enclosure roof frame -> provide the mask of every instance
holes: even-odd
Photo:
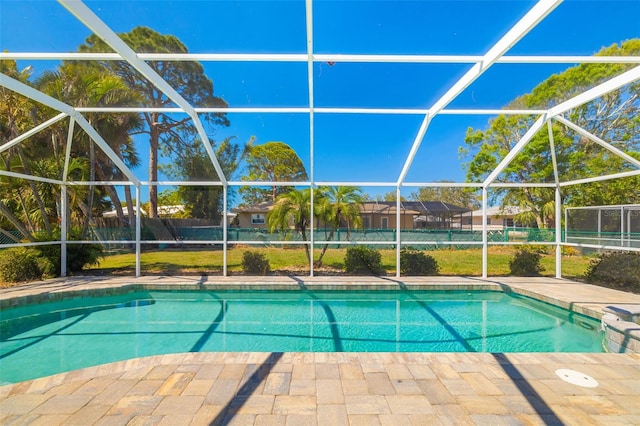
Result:
[[[127,178],[127,182],[69,182],[64,172],[61,180],[50,179],[13,172],[0,171],[1,175],[63,185],[134,185],[139,192],[140,186],[185,185],[222,186],[224,190],[225,209],[228,186],[261,186],[267,184],[317,187],[321,185],[349,185],[394,187],[399,196],[401,187],[456,187],[481,189],[483,193],[482,207],[486,215],[487,202],[486,197],[488,188],[530,187],[559,188],[580,184],[640,175],[640,161],[564,117],[567,112],[597,98],[640,80],[640,56],[528,55],[507,55],[511,48],[557,8],[563,0],[539,0],[482,55],[436,55],[314,53],[313,0],[305,0],[305,51],[301,53],[136,53],[94,12],[82,0],[57,0],[65,9],[115,51],[110,53],[68,52],[0,52],[1,60],[126,61],[178,107],[80,107],[69,105],[6,75],[0,74],[0,85],[56,110],[58,114],[0,146],[0,153],[5,152],[59,121],[69,118],[71,128],[76,122]],[[233,113],[306,114],[309,118],[310,179],[303,182],[258,182],[236,181],[225,175],[199,115],[208,113],[224,114]],[[354,114],[415,115],[422,120],[406,155],[400,172],[394,181],[370,182],[316,181],[314,170],[315,130],[315,114]],[[219,182],[145,181],[138,178],[87,120],[84,113],[144,113],[185,114],[191,119],[207,155],[219,178]],[[288,62],[306,64],[306,80],[308,92],[308,105],[301,107],[197,107],[188,101],[146,62],[160,61]],[[427,139],[427,132],[433,119],[440,115],[499,115],[531,115],[535,121],[501,161],[482,182],[407,182],[407,176],[422,145]],[[413,64],[470,64],[468,70],[459,78],[428,108],[371,108],[315,107],[314,64],[327,62]],[[495,64],[540,64],[545,63],[571,63],[636,64],[636,66],[569,99],[545,109],[465,108],[446,108],[467,88]],[[551,126],[554,122],[564,125],[630,164],[634,170],[563,182],[559,180]],[[500,182],[496,179],[546,124],[548,128],[554,165],[554,182]],[[487,247],[486,228],[483,224],[483,248]],[[486,258],[483,258],[483,276],[486,276]],[[69,152],[72,138],[70,134],[66,145]],[[311,231],[311,250],[315,244]],[[310,269],[313,276],[313,261]]]

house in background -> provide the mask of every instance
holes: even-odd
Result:
[[[366,202],[362,204],[360,213],[362,220],[362,225],[364,229],[383,229],[396,228],[396,222],[397,206],[396,202],[383,202],[373,201],[371,202]],[[414,225],[414,217],[421,213],[418,211],[409,209],[401,204],[400,213],[400,229],[413,229]]]
[[[441,201],[404,201],[400,203],[407,208],[421,213],[414,218],[414,229],[461,229],[462,217],[463,214],[470,212],[470,209]]]
[[[470,210],[469,209],[438,201],[425,202],[417,201],[401,201],[400,206],[400,229],[461,229],[462,215]],[[360,209],[360,215],[362,219],[363,229],[392,229],[396,227],[397,202],[393,201],[369,201],[362,203]],[[237,216],[237,226],[241,228],[266,228],[266,218],[268,213],[272,208],[272,202],[264,202],[255,205],[239,207],[232,210]],[[322,223],[315,223],[316,228],[323,227]],[[346,222],[343,226],[347,226]]]
[[[469,209],[440,201],[400,201],[400,229],[461,229],[462,214],[470,211]],[[363,225],[365,229],[380,229],[395,228],[397,205],[396,201],[372,201],[374,202],[364,202],[362,210]]]
[[[185,205],[158,205],[158,216],[162,218],[175,217],[173,216],[177,215],[184,213],[185,209]],[[102,212],[102,217],[107,218],[112,218],[117,217],[117,211],[113,210]],[[146,211],[141,208],[140,210],[142,217],[147,217],[148,215]],[[123,205],[123,213],[126,218],[128,215],[128,209]]]
[[[266,219],[267,213],[272,209],[273,203],[270,201],[248,206],[243,206],[232,209],[232,212],[236,214],[235,222],[239,228],[267,228]]]
[[[514,217],[526,210],[524,210],[516,206],[499,206],[487,208],[487,230],[502,230],[507,228],[520,227],[525,227],[525,225],[518,223]],[[478,230],[482,230],[482,210],[475,210],[475,211],[464,213],[462,217],[462,223],[463,229]]]
[[[117,218],[117,214],[116,210],[111,210],[107,211],[104,211],[101,215],[101,217],[106,218]],[[141,207],[140,212],[142,217],[146,217],[148,216],[147,212],[143,209]],[[128,217],[128,213],[129,213],[127,208],[123,206],[123,214],[127,219]],[[135,215],[135,210],[134,213]]]
[[[361,207],[361,213],[363,228],[368,229],[382,229],[395,228],[396,214],[396,202],[364,202]],[[237,216],[237,225],[241,228],[267,228],[266,219],[267,215],[273,206],[273,202],[264,202],[255,205],[238,207],[232,210]],[[420,213],[418,211],[408,210],[401,207],[401,229],[412,229],[414,217]],[[316,222],[315,227],[322,227],[321,223]]]

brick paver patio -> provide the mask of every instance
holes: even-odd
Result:
[[[192,425],[227,424],[250,425],[314,425],[551,424],[585,425],[592,424],[640,424],[640,354],[531,353],[511,354],[470,353],[185,353],[133,359],[0,387],[0,424],[85,425]],[[430,283],[454,286],[497,285],[570,306],[576,311],[599,312],[602,306],[614,303],[640,303],[640,296],[563,280],[547,279],[512,279],[486,280],[439,277],[435,279],[402,279],[407,286]],[[18,299],[32,294],[51,298],[53,293],[147,282],[190,285],[194,278],[147,277],[107,280],[87,279],[61,280],[15,287],[0,291],[0,300],[6,306]],[[354,278],[333,280],[305,277],[305,285],[389,285],[389,279]],[[590,388],[567,383],[556,374],[557,369],[571,369],[595,379],[599,386]],[[265,280],[220,278],[215,281],[227,285]],[[271,279],[271,285],[286,283],[287,278]]]

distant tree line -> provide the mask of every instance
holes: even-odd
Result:
[[[635,82],[565,113],[566,118],[597,137],[626,152],[636,159],[640,159],[640,82]],[[480,182],[487,177],[520,139],[538,117],[531,115],[500,115],[488,122],[488,127],[482,130],[469,128],[460,154],[469,161],[465,165],[468,182]],[[554,122],[552,128],[559,179],[565,181],[612,174],[630,169],[634,166],[561,123]],[[506,109],[546,109],[571,98],[637,65],[633,64],[602,64],[590,63],[572,67],[559,74],[553,75],[534,88],[531,92],[518,97],[507,105]],[[640,201],[640,176],[582,184],[562,188],[562,204],[580,206],[636,203]],[[541,129],[497,179],[504,182],[554,182],[553,164],[547,127]],[[518,221],[536,224],[540,228],[554,225],[555,195],[553,188],[502,188],[491,190],[492,200],[505,205],[516,205],[523,211]],[[595,55],[608,56],[640,56],[640,39],[634,39],[602,49]]]

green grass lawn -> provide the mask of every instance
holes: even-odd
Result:
[[[143,274],[192,274],[197,273],[222,274],[223,252],[219,250],[186,250],[171,249],[144,251],[141,256],[141,266]],[[242,253],[248,250],[264,253],[269,260],[273,273],[291,273],[308,274],[309,270],[304,250],[300,248],[272,248],[240,247],[228,250],[227,255],[228,272],[232,274],[241,272]],[[425,251],[436,259],[440,268],[440,275],[480,276],[482,272],[482,249],[446,250]],[[135,255],[131,253],[109,255],[102,259],[99,265],[91,268],[88,273],[134,274],[135,270]],[[509,247],[489,247],[488,272],[489,276],[504,276],[510,274],[509,262],[517,249]],[[562,257],[562,276],[569,278],[579,278],[583,276],[590,262],[590,257],[577,255]],[[324,257],[322,268],[316,268],[317,275],[342,273],[345,249],[329,249]],[[395,250],[381,250],[383,267],[389,275],[395,274],[395,264],[396,254]],[[551,254],[544,254],[541,263],[544,268],[543,276],[555,276],[555,256]],[[317,250],[313,252],[317,260],[321,250]]]

